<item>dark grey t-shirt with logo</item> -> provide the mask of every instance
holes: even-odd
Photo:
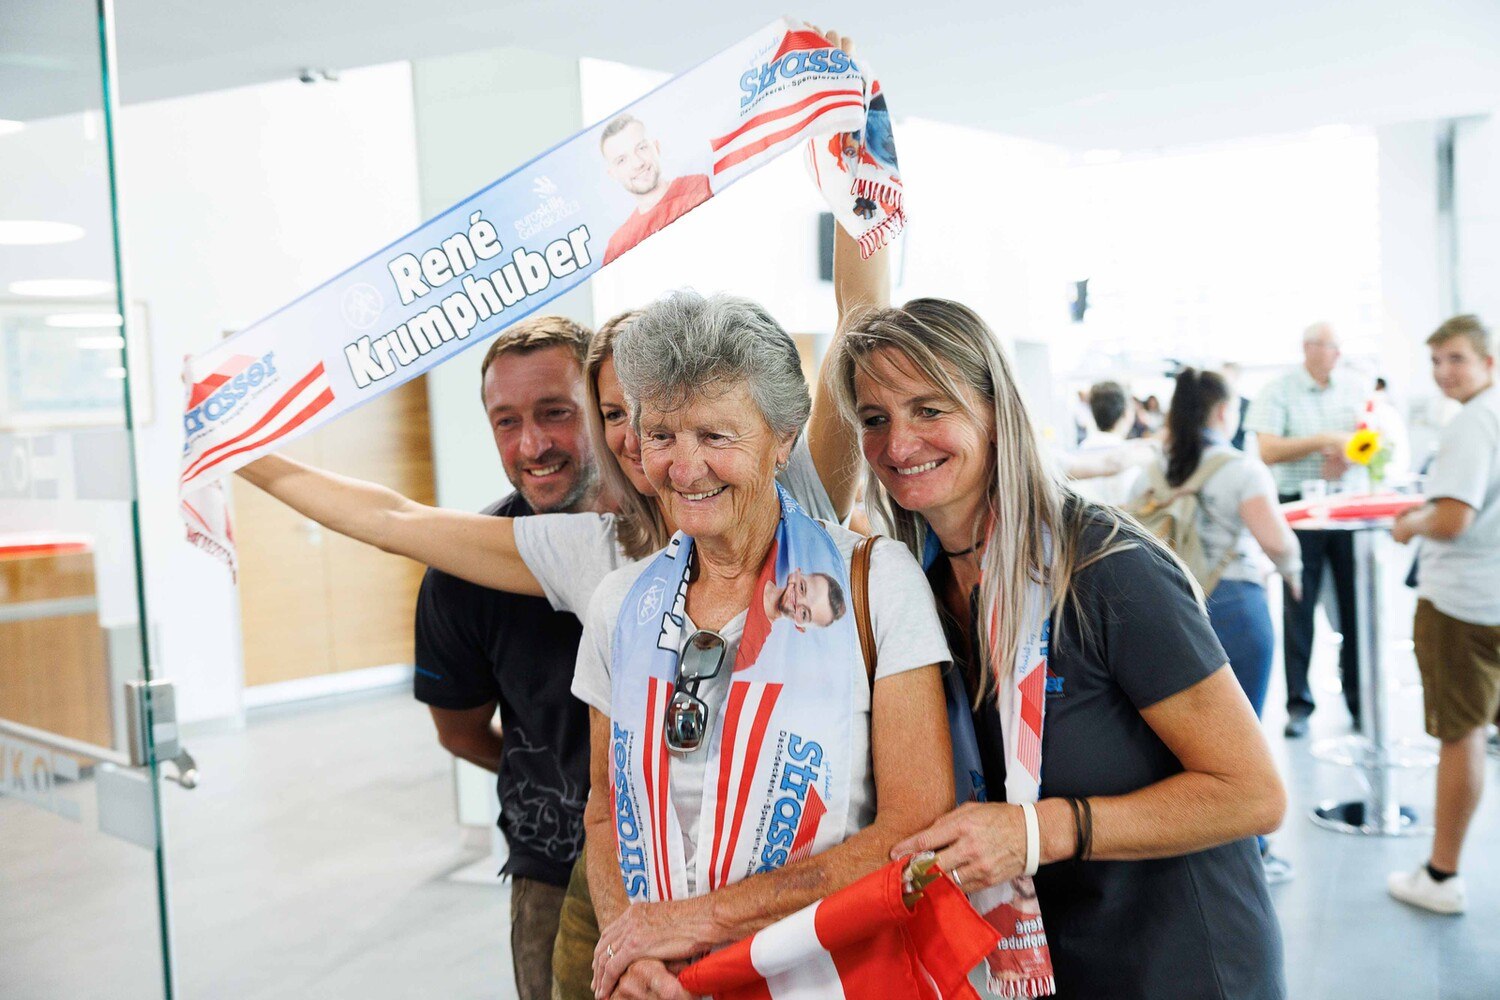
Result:
[[[1130,1000],[1277,1000],[1285,997],[1282,943],[1254,839],[1248,838],[1184,856],[1144,861],[1063,862],[1044,866],[1035,877],[1060,998]],[[1041,797],[1123,795],[1181,772],[1184,767],[1141,717],[1140,711],[1199,682],[1228,662],[1180,567],[1156,548],[1143,543],[1105,558],[1076,576],[1078,608],[1068,607],[1052,640],[1044,729]],[[1004,763],[998,715],[989,699],[974,717],[991,799],[1004,798]],[[1085,550],[1102,545],[1108,529],[1099,524],[1085,532]]]

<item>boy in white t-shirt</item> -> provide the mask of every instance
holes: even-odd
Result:
[[[1428,861],[1414,871],[1392,873],[1387,888],[1396,899],[1435,912],[1455,914],[1464,910],[1464,888],[1458,874],[1461,849],[1483,787],[1486,729],[1500,707],[1500,390],[1494,386],[1494,340],[1476,316],[1464,315],[1447,320],[1429,339],[1435,381],[1444,394],[1464,405],[1443,432],[1426,487],[1427,504],[1398,518],[1391,533],[1401,544],[1421,536],[1414,643],[1423,683],[1426,730],[1441,742],[1433,846]]]

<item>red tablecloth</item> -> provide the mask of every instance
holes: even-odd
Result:
[[[1368,521],[1393,519],[1406,511],[1425,504],[1425,498],[1417,495],[1387,492],[1375,494],[1340,494],[1282,504],[1282,510],[1290,524],[1295,528],[1299,522],[1316,521],[1346,522],[1351,521]]]

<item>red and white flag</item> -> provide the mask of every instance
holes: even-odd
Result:
[[[721,1000],[954,1000],[980,997],[968,982],[968,974],[998,942],[1000,936],[945,876],[928,885],[911,910],[903,902],[905,859],[890,864],[843,889],[684,969],[678,978],[688,992]]]

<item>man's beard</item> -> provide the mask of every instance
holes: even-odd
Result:
[[[572,460],[578,471],[577,476],[572,486],[564,496],[555,502],[541,503],[536,500],[527,485],[526,473],[523,469],[518,476],[510,477],[535,514],[560,513],[572,513],[586,500],[590,497],[597,481],[597,470],[592,462],[585,463],[577,460]]]
[[[645,179],[639,180],[635,177],[630,178],[626,185],[627,189],[634,195],[646,195],[657,189],[661,182],[661,170],[659,166],[652,169]]]

